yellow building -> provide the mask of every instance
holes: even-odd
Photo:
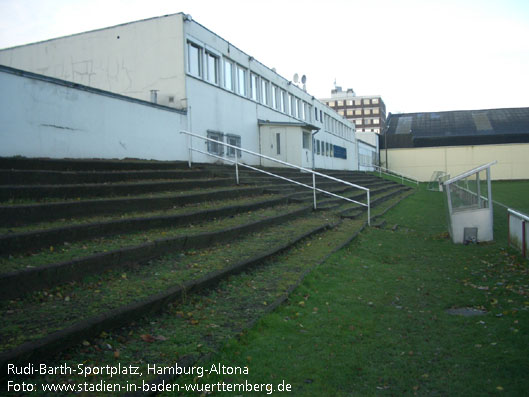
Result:
[[[454,176],[480,165],[496,160],[497,164],[492,169],[492,180],[529,179],[529,108],[507,108],[498,109],[396,114],[389,114],[384,133],[380,140],[381,149],[380,158],[383,166],[397,172],[411,176],[421,181],[429,181],[435,171],[442,171]]]

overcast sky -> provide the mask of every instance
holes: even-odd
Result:
[[[296,0],[0,0],[0,49],[156,16],[180,12],[190,13],[195,20],[290,80],[295,73],[307,75],[307,91],[317,97],[328,97],[335,82],[344,89],[353,88],[357,95],[381,95],[389,112],[411,112],[529,106],[529,0]]]

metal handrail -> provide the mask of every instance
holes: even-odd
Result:
[[[489,163],[482,165],[470,170],[456,176],[444,182],[445,187],[446,186],[455,182],[461,179],[463,179],[474,174],[478,172],[480,172],[488,168],[497,163],[497,161],[496,160]]]
[[[508,213],[509,213],[528,222],[529,222],[529,216],[526,215],[520,212],[510,208],[508,208]]]
[[[320,192],[343,200],[367,207],[368,225],[370,225],[370,189],[362,186],[339,179],[313,170],[302,167],[245,149],[220,141],[192,133],[181,129],[180,133],[188,136],[191,138],[188,144],[189,155],[188,159],[188,163],[191,168],[192,155],[193,151],[236,164],[235,165],[236,171],[236,181],[239,185],[239,178],[238,165],[296,184],[313,190],[313,208],[317,209],[316,196],[316,192]],[[239,151],[254,155],[258,157],[282,164],[295,169],[312,174],[313,184],[312,186],[257,168],[238,161],[237,151]],[[359,189],[366,191],[367,197],[367,203],[364,203],[344,197],[316,187],[315,175],[325,178]],[[235,160],[223,157],[207,152],[192,147],[192,138],[195,137],[211,142],[235,149]]]
[[[419,181],[416,179],[410,176],[404,175],[406,174],[399,173],[395,171],[387,169],[387,168],[375,165],[372,166],[376,169],[378,169],[379,174],[383,173],[387,175],[398,177],[400,177],[402,182],[406,180],[412,183],[419,185]]]

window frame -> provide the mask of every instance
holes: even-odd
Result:
[[[217,85],[218,86],[220,82],[219,69],[220,71],[220,61],[221,57],[217,54],[211,51],[206,48],[204,51],[204,80],[211,84]],[[214,80],[211,79],[210,63],[209,59],[211,58],[214,59]]]
[[[203,63],[204,63],[203,57],[204,51],[204,47],[198,43],[188,38],[186,46],[187,60],[187,73],[192,76],[199,78],[203,78],[204,67]],[[196,56],[191,56],[191,48],[197,49]],[[194,63],[196,67],[197,71],[196,73],[193,69],[194,69],[193,65]]]
[[[235,92],[234,66],[235,65],[233,61],[232,61],[228,58],[223,58],[223,87],[229,91],[231,92]],[[226,78],[228,75],[230,76],[229,86],[228,88],[228,83]],[[230,65],[229,75],[227,70],[226,65]]]
[[[224,145],[220,145],[216,143],[210,142],[212,141],[207,141],[207,149],[208,153],[214,154],[222,157],[224,154]],[[220,142],[224,143],[224,135],[222,132],[218,131],[211,130],[207,130],[207,138],[216,140]]]
[[[241,146],[241,137],[240,135],[232,134],[226,134],[226,143],[232,145],[236,146],[240,148]],[[231,157],[234,158],[236,154],[238,159],[242,157],[242,153],[241,150],[235,149],[231,147],[226,147],[226,153],[227,157]],[[233,139],[235,141],[233,144],[229,141]]]

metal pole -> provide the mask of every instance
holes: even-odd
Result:
[[[493,219],[494,221],[493,214],[493,200],[492,196],[491,179],[491,170],[490,166],[486,168],[487,185],[488,201],[488,203],[490,216],[490,220],[492,237],[493,239],[493,233],[494,235],[492,224],[493,226]]]
[[[236,177],[236,184],[239,185],[239,177],[238,160],[238,154],[236,150],[235,153],[235,161]]]
[[[371,191],[367,190],[367,201],[368,207],[367,205],[368,219],[368,225],[371,226],[370,207],[370,192]]]
[[[189,135],[187,136],[188,150],[188,167],[191,168],[192,166],[192,141],[193,137]]]
[[[481,182],[480,180],[479,171],[476,175],[477,190],[478,202],[478,208],[482,208],[481,190],[480,183]]]
[[[314,173],[312,174],[313,180],[313,207],[315,211],[317,209],[316,194],[316,188],[315,175]]]

